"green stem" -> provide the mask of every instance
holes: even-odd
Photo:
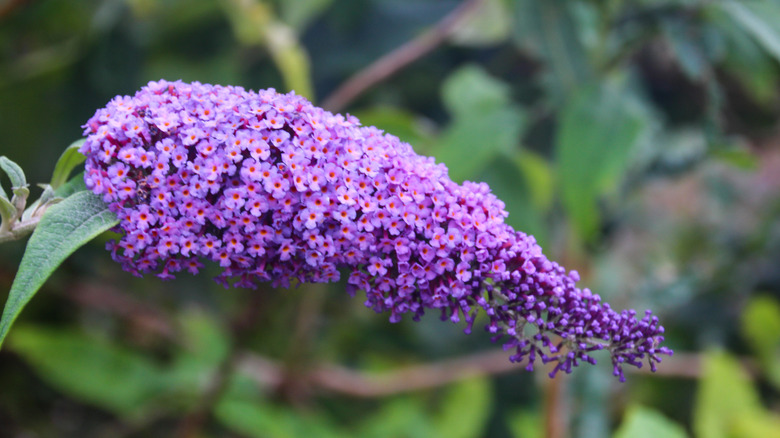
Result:
[[[6,230],[0,233],[0,244],[11,241],[23,238],[32,233],[40,220],[40,215],[21,222],[12,223],[10,230]]]

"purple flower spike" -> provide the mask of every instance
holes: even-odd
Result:
[[[80,151],[87,156],[85,179],[88,188],[102,197],[119,218],[119,240],[108,245],[114,259],[132,274],[154,273],[164,279],[184,270],[197,274],[205,258],[224,268],[216,280],[225,286],[254,287],[260,280],[287,287],[293,282],[328,282],[340,279],[340,270],[349,272],[349,291],[365,290],[366,305],[398,322],[405,312],[419,318],[426,309],[439,309],[442,319],[464,320],[469,333],[480,308],[490,317],[486,329],[497,338],[509,337],[504,346],[516,363],[527,359],[529,371],[537,360],[555,364],[551,377],[561,370],[568,373],[582,361],[594,363],[591,352],[604,349],[610,352],[615,374],[624,380],[623,365],[641,366],[645,357],[652,368],[673,351],[661,346],[663,329],[649,311],[639,320],[633,311],[616,312],[587,289],[577,289],[578,274],[546,259],[534,238],[505,225],[505,204],[491,194],[487,184],[467,182],[460,186],[448,178],[446,166],[414,153],[410,145],[373,127],[362,127],[355,117],[330,114],[293,93],[282,95],[271,89],[254,92],[238,87],[161,81],[149,83],[133,97],[118,96],[84,125],[87,139]]]

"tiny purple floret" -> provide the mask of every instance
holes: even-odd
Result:
[[[393,323],[409,312],[417,319],[428,309],[436,309],[444,320],[465,321],[469,333],[481,307],[489,319],[485,330],[503,340],[513,362],[526,361],[530,371],[536,361],[555,364],[550,376],[584,362],[595,363],[590,353],[604,349],[610,353],[615,375],[624,380],[623,365],[641,366],[645,358],[652,369],[672,350],[659,345],[664,339],[662,326],[649,311],[639,319],[634,311],[616,312],[597,295],[575,286],[580,276],[547,259],[533,237],[507,226],[504,205],[484,183],[453,183],[445,166],[414,152],[410,145],[376,128],[361,126],[357,118],[329,113],[293,93],[281,94],[272,89],[255,92],[239,87],[164,81],[152,82],[132,96],[117,96],[84,124],[86,141],[80,150],[86,157],[85,185],[101,197],[118,217],[119,240],[108,243],[113,258],[134,275],[153,273],[164,279],[184,270],[196,274],[206,259],[224,268],[216,279],[222,286],[253,287],[266,280],[284,288],[295,282],[333,282],[348,272],[349,292],[365,291],[366,305],[379,312],[389,312]]]

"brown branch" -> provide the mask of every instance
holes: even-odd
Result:
[[[210,418],[215,407],[227,389],[230,378],[236,369],[240,355],[240,350],[251,330],[261,315],[267,291],[262,289],[257,291],[251,291],[249,302],[242,312],[235,316],[230,323],[231,341],[230,348],[225,358],[214,373],[197,406],[180,420],[175,434],[176,438],[195,438],[201,436],[201,432]]]
[[[108,312],[127,320],[137,327],[172,341],[178,340],[176,326],[165,313],[125,293],[111,284],[104,282],[77,282],[71,286],[64,292],[64,296],[81,306]]]
[[[473,376],[502,374],[512,372],[523,372],[524,365],[509,362],[506,352],[499,349],[473,355],[409,367],[384,373],[369,373],[333,364],[315,365],[302,375],[298,376],[306,384],[336,393],[362,398],[379,397],[442,386]],[[132,321],[167,339],[177,340],[175,326],[164,313],[158,311],[105,283],[79,283],[64,295],[80,305],[102,310]],[[262,387],[278,388],[287,379],[285,368],[281,363],[244,350],[236,352],[235,369],[245,374]],[[629,367],[626,372],[637,375],[651,375],[657,378],[698,379],[702,374],[703,354],[679,352],[670,357],[664,357],[656,372],[652,374],[647,365],[640,369]],[[254,304],[248,307],[245,315],[237,320],[233,329],[246,332],[258,316],[252,312],[258,312],[262,306]],[[743,370],[753,378],[761,374],[753,359],[741,358],[740,362]],[[254,291],[254,295],[262,295],[268,291]],[[546,372],[540,368],[537,372]]]
[[[0,21],[10,15],[13,11],[22,6],[30,0],[9,0],[3,4],[0,8]]]
[[[322,107],[333,112],[340,112],[357,97],[371,87],[384,80],[442,44],[457,28],[461,24],[481,7],[485,0],[466,0],[431,29],[385,55],[349,78],[329,96],[323,100]]]
[[[566,407],[566,398],[564,381],[568,378],[565,374],[558,374],[555,378],[547,380],[543,386],[543,412],[545,437],[550,438],[562,438],[566,436],[569,420],[568,415],[569,411]]]

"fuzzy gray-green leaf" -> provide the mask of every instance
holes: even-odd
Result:
[[[0,347],[12,324],[25,306],[59,265],[74,251],[117,223],[117,218],[100,198],[90,192],[84,191],[75,194],[48,209],[30,238],[6,303],[0,323]]]
[[[9,178],[11,182],[13,188],[25,187],[27,184],[25,175],[21,167],[11,160],[4,156],[0,156],[0,168],[5,171]]]

